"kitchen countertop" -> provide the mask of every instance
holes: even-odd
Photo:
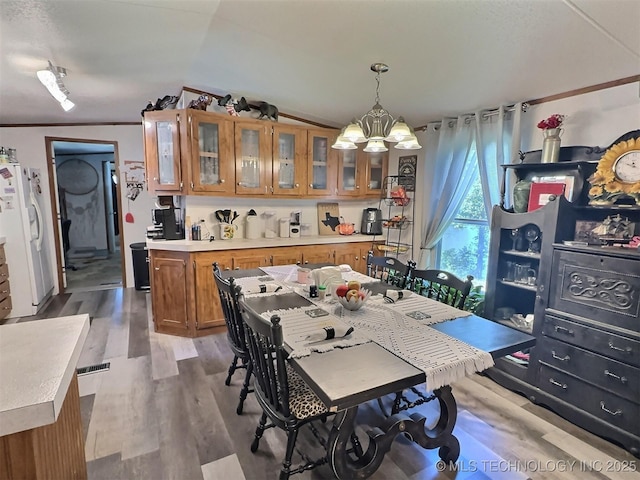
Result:
[[[7,435],[47,425],[56,422],[73,376],[90,327],[89,314],[82,314],[0,326],[0,436]]]
[[[375,237],[377,241],[383,241],[383,236],[378,236],[356,234],[352,235],[338,235],[304,236],[297,238],[262,238],[253,240],[245,239],[219,240],[212,241],[204,240],[200,241],[186,240],[157,240],[147,239],[146,243],[148,249],[159,250],[189,252],[215,251],[245,249],[310,245],[364,242],[372,242]]]

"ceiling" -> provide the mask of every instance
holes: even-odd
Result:
[[[375,62],[386,62],[391,69],[380,77],[380,103],[394,115],[402,115],[414,127],[447,116],[543,97],[640,74],[640,0],[151,0],[0,0],[0,124],[137,122],[147,102],[168,95],[178,95],[184,86],[221,95],[245,96],[250,103],[270,102],[286,113],[336,127],[369,110],[374,104],[376,84],[370,65]],[[68,70],[65,83],[77,108],[66,114],[36,79],[35,72],[47,66],[47,60]]]

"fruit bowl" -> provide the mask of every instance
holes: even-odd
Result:
[[[338,296],[337,299],[340,304],[348,310],[355,311],[361,308],[364,303],[368,300],[371,295],[370,291],[365,289],[361,289],[357,291],[356,290],[357,294],[349,294],[344,297]]]

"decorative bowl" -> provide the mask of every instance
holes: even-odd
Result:
[[[348,299],[345,297],[337,297],[339,303],[348,310],[355,311],[361,308],[371,295],[371,291],[364,289],[360,289],[358,292],[358,297],[354,296]]]

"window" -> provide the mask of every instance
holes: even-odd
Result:
[[[483,201],[482,189],[479,174],[476,167],[474,180],[454,220],[445,232],[440,242],[437,262],[438,268],[453,273],[464,280],[468,274],[474,276],[474,285],[485,284],[489,249],[490,231]]]

